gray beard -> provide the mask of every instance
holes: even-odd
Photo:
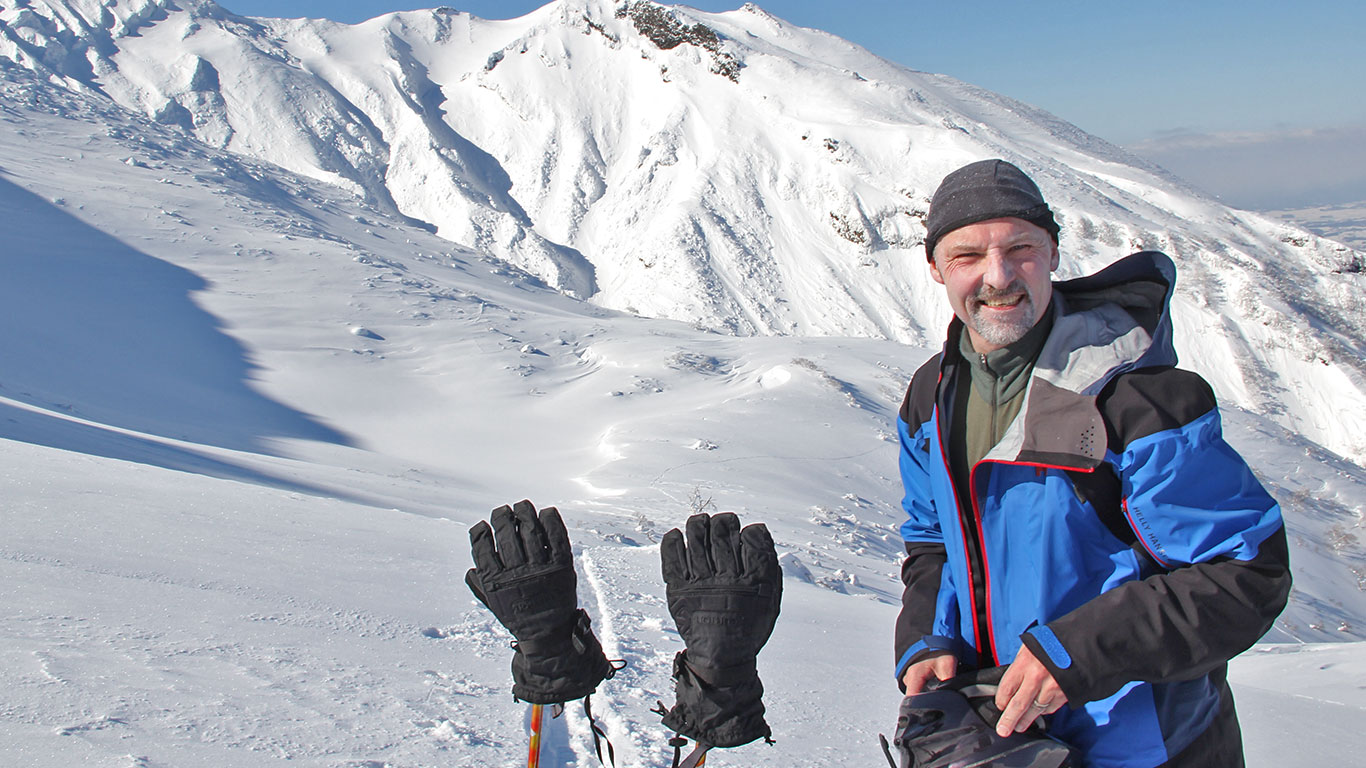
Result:
[[[1000,292],[988,291],[981,291],[969,301],[967,309],[969,325],[983,340],[995,346],[1002,347],[1010,345],[1024,337],[1033,328],[1033,322],[1027,319],[1016,321],[1000,321],[987,318],[981,306],[982,301],[996,296],[1017,292],[1025,293],[1020,306],[1024,311],[1025,318],[1033,318],[1037,312],[1032,297],[1022,287],[1013,284]]]

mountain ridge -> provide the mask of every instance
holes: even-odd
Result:
[[[1181,274],[1175,308],[1180,354],[1211,381],[1224,402],[1263,413],[1359,462],[1366,456],[1366,288],[1355,251],[1283,224],[1224,207],[1123,151],[1033,107],[947,77],[908,70],[829,34],[790,25],[753,4],[718,15],[642,1],[560,0],[515,20],[488,21],[450,9],[389,13],[354,26],[319,20],[247,19],[205,0],[32,0],[26,8],[0,11],[0,55],[66,79],[206,142],[341,186],[394,215],[429,226],[446,239],[501,257],[571,295],[614,309],[684,321],[732,334],[871,336],[920,345],[936,344],[949,312],[923,266],[923,217],[937,179],[963,162],[996,155],[1034,175],[1062,221],[1063,279],[1093,271],[1134,250],[1157,249],[1173,254]],[[1342,427],[1314,422],[1328,402],[1347,413]]]

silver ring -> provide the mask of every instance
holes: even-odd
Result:
[[[1035,699],[1033,703],[1033,707],[1040,710],[1044,710],[1048,709],[1048,704]]]

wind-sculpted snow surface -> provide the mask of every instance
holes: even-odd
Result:
[[[95,88],[124,106],[221,147],[344,187],[382,210],[434,228],[442,237],[505,259],[559,289],[604,306],[742,335],[863,336],[927,345],[938,343],[949,312],[923,265],[923,220],[932,190],[945,173],[969,160],[1004,156],[1035,176],[1063,222],[1064,277],[1085,274],[1137,249],[1168,251],[1178,262],[1177,337],[1184,360],[1212,381],[1223,401],[1256,411],[1358,462],[1366,460],[1366,303],[1361,253],[1202,197],[1168,175],[1036,108],[942,76],[910,71],[819,31],[795,27],[752,5],[713,15],[641,0],[559,0],[519,19],[489,22],[448,8],[390,14],[359,24],[239,17],[206,0],[36,0],[0,10],[0,54],[76,87]]]
[[[0,740],[10,764],[40,768],[294,765],[327,768],[516,766],[524,753],[523,706],[510,697],[510,637],[464,587],[469,527],[495,506],[525,497],[563,510],[576,552],[581,600],[610,656],[630,663],[593,698],[623,768],[666,767],[671,756],[654,702],[671,702],[670,659],[682,645],[664,607],[658,540],[695,511],[733,511],[772,530],[786,577],[781,617],[758,662],[775,741],[712,755],[715,766],[880,766],[877,735],[892,730],[899,695],[891,677],[891,626],[897,611],[900,499],[892,418],[911,372],[934,350],[883,339],[724,335],[676,322],[636,317],[562,295],[494,255],[457,246],[334,187],[191,140],[180,129],[129,113],[95,92],[63,89],[35,72],[0,60],[0,205],[7,283],[0,404]],[[1262,416],[1230,407],[1227,433],[1285,506],[1297,579],[1290,606],[1263,643],[1232,665],[1253,768],[1339,765],[1366,751],[1360,678],[1366,637],[1366,471]],[[552,724],[555,768],[596,765],[588,721],[575,705]]]

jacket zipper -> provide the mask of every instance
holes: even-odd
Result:
[[[982,574],[986,631],[988,656],[994,666],[1000,663],[997,657],[990,582],[990,571],[985,546],[985,537],[981,512],[975,482],[975,471],[983,462],[979,461],[970,468],[968,480],[971,510],[976,530]],[[992,374],[992,397],[990,403],[990,435],[994,446],[997,440],[1001,380],[988,367],[986,355],[982,353],[981,360],[982,367]]]
[[[968,483],[970,493],[971,535],[975,540],[978,556],[975,567],[980,570],[983,597],[979,600],[974,588],[973,597],[974,612],[981,610],[985,632],[977,628],[978,641],[989,664],[984,666],[996,666],[1000,663],[996,653],[990,582],[990,573],[985,546],[985,538],[980,507],[977,497],[975,474],[977,468],[988,462],[978,462],[969,471]],[[965,526],[964,533],[966,539],[970,530]],[[970,577],[975,585],[976,577],[970,572]],[[969,564],[970,568],[974,568],[974,564],[970,559]],[[974,628],[979,624],[974,617]]]
[[[945,402],[936,402],[936,422],[939,428],[941,457],[959,518],[963,541],[964,558],[968,568],[968,590],[972,609],[970,613],[973,629],[973,645],[978,651],[978,666],[995,666],[994,642],[991,634],[988,573],[985,564],[985,554],[981,541],[981,526],[976,509],[975,492],[972,481],[975,466],[969,470],[970,505],[965,509],[959,498],[957,485],[953,480],[952,466],[948,454],[948,441],[945,432]],[[942,393],[944,373],[941,367],[935,389]],[[978,579],[979,575],[985,595],[979,600]],[[983,659],[989,660],[992,664],[981,664]]]
[[[952,469],[947,452],[947,444],[941,432],[940,444],[941,456],[960,521],[960,529],[963,535],[964,557],[968,567],[968,582],[967,586],[972,607],[971,616],[974,636],[973,643],[979,652],[979,662],[984,658],[991,660],[992,664],[978,666],[995,666],[994,640],[991,633],[988,571],[985,566],[985,553],[981,543],[981,528],[979,516],[976,511],[975,489],[972,485],[972,477],[975,467],[969,472],[969,483],[971,496],[969,509],[965,511],[958,497],[958,491],[953,479]],[[980,600],[977,584],[979,574],[983,585],[982,590],[985,594],[985,599]],[[975,520],[967,519],[970,513]]]
[[[974,544],[980,554],[978,560],[968,559],[970,579],[974,584],[973,567],[980,567],[985,599],[979,601],[974,587],[971,593],[974,609],[983,611],[981,622],[975,613],[973,619],[974,629],[980,645],[985,640],[984,648],[993,666],[1001,663],[996,653],[996,645],[990,583],[990,570],[985,549],[985,536],[975,480],[975,471],[984,464],[992,464],[1033,467],[1037,470],[1057,469],[1066,471],[1070,469],[1064,466],[1030,462],[994,461],[980,461],[969,471],[970,505],[972,528],[964,526],[965,550],[968,550],[967,540],[970,536],[975,538]],[[1122,507],[1127,515],[1127,500],[1122,500]],[[985,623],[985,633],[978,627]]]

